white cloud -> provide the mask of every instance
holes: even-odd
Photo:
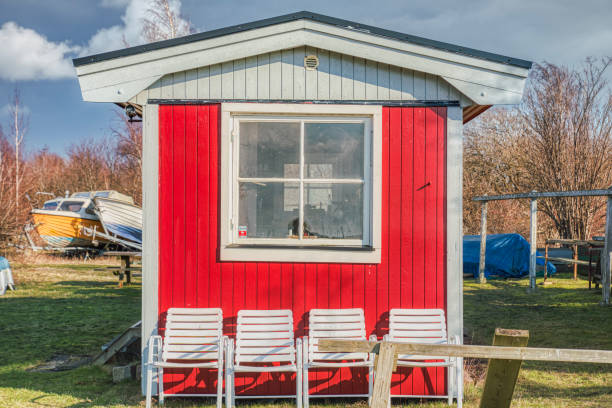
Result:
[[[120,49],[129,46],[133,46],[140,45],[146,42],[142,32],[145,19],[150,18],[148,10],[152,8],[155,0],[103,0],[103,4],[123,4],[126,6],[125,11],[121,18],[122,24],[100,29],[89,41],[87,46],[82,49],[80,53],[81,56],[90,55]],[[168,0],[170,8],[177,16],[180,15],[181,4],[181,0]],[[182,19],[176,22],[178,26],[189,24]]]
[[[31,29],[22,27],[13,22],[6,22],[0,28],[0,74],[0,78],[11,81],[24,80],[57,79],[74,77],[74,70],[69,56],[73,53],[78,52],[79,47],[73,46],[66,42],[52,42],[42,35]]]

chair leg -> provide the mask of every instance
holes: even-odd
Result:
[[[223,366],[221,361],[219,362],[218,375],[217,395],[217,399],[216,404],[217,408],[222,408],[223,402]]]
[[[151,401],[152,395],[151,397],[152,391],[151,392],[152,385],[152,372],[153,368],[151,363],[150,362],[147,364],[146,383],[146,408],[151,408]]]
[[[457,371],[456,369],[457,375],[456,373],[457,381],[457,407],[460,408],[462,407],[463,393],[463,378],[462,374],[463,364],[463,358],[457,358]]]
[[[371,405],[372,394],[373,390],[374,368],[373,365],[369,367],[368,378],[368,405]]]
[[[308,365],[304,365],[302,377],[303,387],[302,385],[303,403],[303,408],[309,408],[309,372]]]
[[[303,348],[301,339],[297,339],[296,342],[296,402],[297,408],[302,408],[303,404],[303,388],[302,390],[303,382],[302,378],[303,370]]]
[[[455,370],[453,370],[454,366],[449,366],[448,368],[447,366],[447,371],[448,379],[447,384],[448,402],[447,400],[448,405],[452,405],[453,398],[454,392],[454,378]],[[456,361],[455,359],[455,363],[456,365]]]
[[[163,372],[163,367],[158,368],[158,403],[161,405],[165,404],[164,403],[164,393]]]

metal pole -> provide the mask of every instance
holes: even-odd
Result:
[[[537,242],[537,200],[532,198],[531,202],[530,217],[530,251],[529,274],[529,286],[530,290],[535,290],[536,286],[536,264]]]
[[[481,205],[481,218],[480,247],[479,270],[479,283],[486,283],[485,268],[486,245],[487,231],[487,201],[483,201]]]
[[[610,304],[611,267],[612,249],[612,197],[608,196],[606,215],[605,242],[601,252],[601,268],[602,296],[602,304],[606,305]]]

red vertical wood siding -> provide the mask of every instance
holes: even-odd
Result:
[[[237,311],[241,309],[292,308],[297,338],[308,334],[308,310],[315,308],[364,308],[368,334],[375,334],[380,338],[388,332],[388,313],[391,308],[446,308],[446,200],[446,108],[383,107],[382,136],[382,263],[375,265],[349,264],[316,264],[220,262],[218,258],[219,160],[220,105],[162,105],[159,109],[159,302],[160,330],[163,336],[165,312],[171,307],[222,307],[226,334],[234,337]],[[401,369],[394,375],[392,393],[397,394],[432,395],[446,393],[446,372],[439,368]],[[311,391],[324,394],[363,393],[368,389],[366,371],[362,369],[313,370],[310,379]],[[237,376],[236,385],[238,394],[292,394],[296,375],[276,374]],[[167,392],[215,393],[216,374],[194,370],[168,370],[164,377]]]

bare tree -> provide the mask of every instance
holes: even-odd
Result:
[[[600,61],[588,59],[580,71],[547,63],[534,66],[527,88],[524,104],[514,109],[493,109],[465,128],[465,171],[464,175],[465,195],[465,231],[477,232],[479,209],[470,199],[476,195],[530,191],[585,190],[609,187],[612,183],[612,97],[604,76],[612,61],[609,57]],[[540,225],[548,236],[585,239],[591,236],[601,224],[604,202],[599,198],[539,199],[539,209],[547,216]],[[499,219],[489,217],[491,228],[497,230],[508,227],[504,232],[527,232],[526,202],[495,203],[491,208],[502,208]]]
[[[605,77],[606,71],[612,63],[612,57],[598,61],[588,58],[581,71],[573,71],[567,68],[545,63],[534,68],[531,80],[532,85],[526,94],[525,103],[521,110],[521,116],[525,124],[523,136],[528,147],[517,159],[517,164],[524,169],[523,176],[518,183],[520,187],[541,190],[585,190],[609,187],[612,183],[612,96]],[[561,237],[585,239],[591,235],[596,217],[603,207],[602,199],[585,198],[542,200],[541,210],[550,217]]]
[[[12,96],[9,101],[9,109],[10,123],[9,127],[12,138],[14,142],[15,156],[15,172],[14,176],[15,184],[15,208],[20,209],[21,195],[20,186],[23,176],[21,166],[21,158],[22,154],[21,147],[25,136],[27,132],[28,122],[28,116],[22,103],[21,94],[18,88],[15,88]],[[19,222],[20,212],[18,211],[15,212],[16,222]]]
[[[147,42],[154,42],[178,37],[190,34],[193,32],[190,22],[181,15],[178,9],[178,4],[171,0],[153,0],[147,12],[148,17],[144,19],[143,23],[142,34]]]

